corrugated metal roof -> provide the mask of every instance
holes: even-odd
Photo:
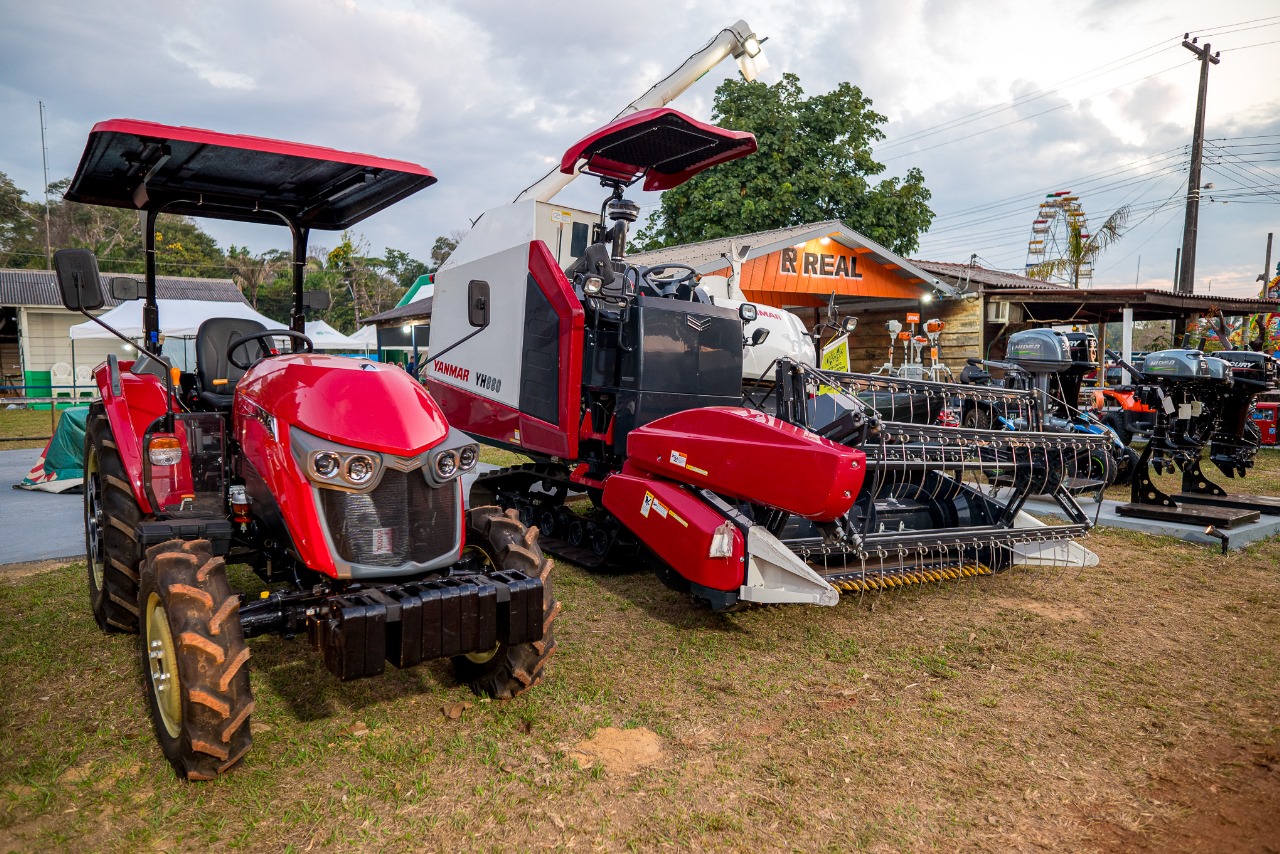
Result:
[[[984,289],[1002,289],[1009,288],[1055,290],[1066,289],[1066,285],[1047,282],[1001,271],[960,263],[925,261],[913,259],[913,263],[925,270],[952,280],[958,285],[962,286],[966,283],[976,283]]]
[[[378,323],[385,323],[396,320],[409,319],[430,318],[432,310],[433,297],[427,297],[420,300],[416,300],[405,305],[396,307],[361,320],[361,324]]]
[[[55,275],[52,271],[23,269],[0,269],[0,306],[62,306]],[[158,276],[157,281],[157,298],[162,299],[182,299],[218,302],[248,302],[231,279],[222,279]],[[110,308],[120,304],[107,294],[106,307]],[[124,274],[104,274],[104,288],[108,278]],[[132,275],[140,284],[144,277]]]

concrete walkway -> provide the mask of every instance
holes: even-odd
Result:
[[[84,541],[81,494],[77,493],[55,494],[11,488],[15,484],[20,483],[41,454],[42,449],[0,450],[0,565],[41,560],[84,556]]]

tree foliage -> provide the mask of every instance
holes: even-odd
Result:
[[[886,168],[872,157],[871,144],[883,137],[880,127],[887,119],[872,110],[872,102],[855,86],[844,82],[831,92],[806,98],[795,75],[786,73],[776,85],[728,79],[716,89],[713,122],[726,128],[748,131],[756,135],[760,149],[751,156],[706,170],[679,187],[664,192],[658,211],[636,238],[641,250],[828,220],[842,220],[846,225],[898,253],[908,253],[917,248],[919,235],[929,227],[934,215],[927,204],[930,196],[921,171],[912,167],[904,178],[878,178]]]

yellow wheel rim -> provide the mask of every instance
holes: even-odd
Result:
[[[145,625],[150,684],[164,728],[171,738],[177,738],[180,732],[182,720],[181,687],[178,673],[176,652],[165,609],[157,593],[152,592],[147,600]]]
[[[500,647],[500,642],[489,651],[463,654],[470,661],[477,664],[485,664],[494,658]],[[463,549],[462,555],[472,553],[478,555],[483,566],[491,569],[496,568],[494,562],[490,556],[483,548],[476,546],[468,546]]]

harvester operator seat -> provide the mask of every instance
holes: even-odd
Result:
[[[267,327],[255,320],[239,318],[210,318],[202,323],[198,329],[196,339],[196,389],[199,400],[215,409],[228,409],[233,405],[235,385],[245,372],[228,361],[228,346],[234,340],[243,336],[266,331]],[[270,354],[260,339],[247,342],[237,349],[237,359],[251,364]]]

